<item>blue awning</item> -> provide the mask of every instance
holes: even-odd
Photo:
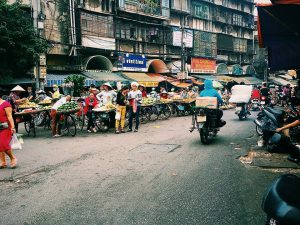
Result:
[[[47,82],[45,86],[48,87],[53,87],[51,86],[56,85],[61,86],[64,82],[64,81],[68,76],[73,75],[77,75],[81,76],[86,77],[85,84],[85,86],[90,86],[91,84],[95,84],[96,86],[97,82],[95,80],[88,78],[84,75],[80,73],[78,74],[73,74],[75,73],[69,74],[55,74],[51,73],[53,74],[47,74]]]

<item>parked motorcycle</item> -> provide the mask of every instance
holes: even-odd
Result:
[[[259,99],[252,99],[251,102],[251,109],[254,111],[256,111],[260,109],[260,103]]]
[[[218,109],[198,108],[194,110],[194,113],[192,117],[192,127],[189,132],[193,132],[193,130],[197,128],[198,132],[199,130],[200,138],[202,144],[206,145],[212,142],[212,138],[216,137],[217,134],[220,129],[217,113],[218,115]]]
[[[263,197],[262,203],[262,207],[263,211],[267,214],[267,218],[266,225],[300,225],[300,196],[299,192],[300,188],[300,178],[294,175],[290,174],[286,174],[281,176],[274,181],[269,187],[265,193]]]
[[[262,109],[265,108],[267,100],[266,96],[262,96],[261,99],[260,104]]]
[[[237,103],[235,114],[238,115],[240,121],[241,120],[246,119],[250,114],[248,110],[248,104],[246,103]]]

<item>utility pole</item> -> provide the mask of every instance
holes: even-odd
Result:
[[[184,36],[185,30],[184,32],[185,17],[184,14],[181,18],[181,71],[182,75],[185,74],[185,49]]]
[[[38,27],[38,15],[41,9],[40,8],[40,0],[33,0],[32,3],[32,9],[33,25],[36,32],[37,37],[38,36],[40,35]],[[34,68],[35,82],[36,86],[36,90],[40,89],[40,76],[39,59],[35,64]]]

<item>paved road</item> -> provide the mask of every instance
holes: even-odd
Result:
[[[150,224],[175,225],[179,224],[220,225],[237,225],[244,224],[255,225],[264,224],[264,215],[260,208],[261,196],[267,185],[279,174],[257,168],[245,167],[237,158],[247,152],[256,141],[253,120],[239,121],[232,111],[226,111],[224,116],[228,123],[221,131],[212,145],[206,146],[200,145],[199,134],[187,132],[190,125],[190,117],[173,118],[167,121],[160,121],[143,125],[138,133],[114,134],[81,134],[75,138],[67,137],[56,139],[41,137],[25,139],[24,150],[15,151],[19,159],[19,168],[12,170],[0,170],[0,188],[1,192],[0,203],[1,214],[0,225],[37,224],[110,224],[126,225],[133,224]]]

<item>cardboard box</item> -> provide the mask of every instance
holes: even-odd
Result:
[[[216,97],[197,97],[196,100],[196,107],[203,108],[217,109],[218,105],[218,102]]]

